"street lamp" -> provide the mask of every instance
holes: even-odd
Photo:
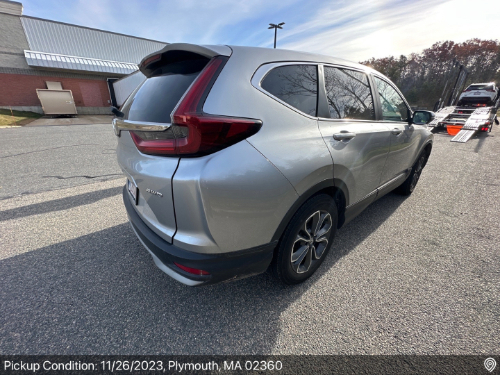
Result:
[[[277,25],[272,23],[268,24],[270,25],[268,29],[273,29],[274,27],[275,31],[274,46],[275,49],[276,47],[277,31],[278,27],[280,29],[282,29],[282,25],[286,24],[283,22],[282,22],[278,24]]]

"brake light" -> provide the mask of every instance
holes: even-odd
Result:
[[[182,265],[176,262],[174,262],[175,265],[181,269],[189,273],[197,275],[210,275],[210,273],[206,271],[193,268]]]
[[[142,67],[146,67],[148,65],[152,63],[160,60],[161,58],[161,54],[157,54],[150,57],[143,61],[142,61],[141,65]]]
[[[263,123],[259,120],[215,115],[203,113],[202,109],[205,99],[228,58],[220,56],[212,59],[202,71],[185,94],[171,117],[171,126],[166,132],[131,132],[132,137],[138,149],[142,152],[148,154],[172,155],[179,156],[179,155],[192,157],[206,155],[220,150],[243,140],[258,132]]]

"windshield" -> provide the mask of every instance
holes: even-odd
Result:
[[[482,90],[493,90],[493,85],[472,85],[467,88],[467,91]]]

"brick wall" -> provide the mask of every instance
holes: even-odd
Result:
[[[61,82],[63,89],[72,91],[76,106],[85,107],[108,107],[110,98],[107,82],[103,80],[80,79],[74,78],[63,78],[55,76],[40,76],[16,74],[8,74],[0,73],[0,106],[40,106],[40,102],[36,93],[36,89],[47,89],[45,81],[54,81]]]

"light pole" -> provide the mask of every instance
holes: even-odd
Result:
[[[276,48],[277,32],[277,28],[282,29],[282,26],[286,23],[282,22],[278,24],[277,25],[272,23],[268,24],[270,25],[268,29],[273,29],[274,27],[275,31],[274,44],[274,48]]]

